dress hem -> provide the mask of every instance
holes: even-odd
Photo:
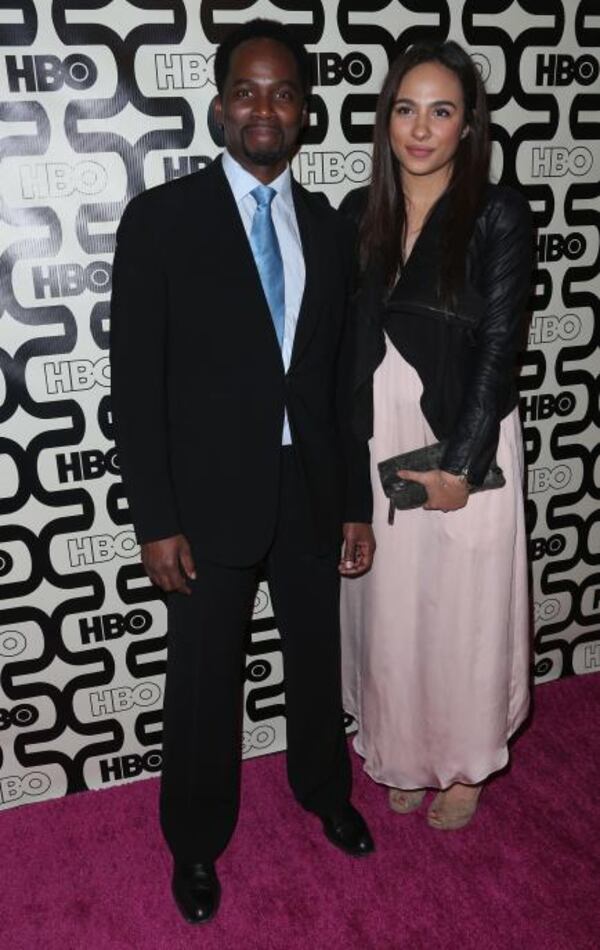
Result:
[[[367,765],[365,753],[360,749],[360,728],[353,740],[353,748],[363,760],[363,771],[376,783],[392,788],[400,788],[404,790],[413,790],[425,788],[443,791],[448,789],[457,782],[468,785],[478,785],[496,773],[504,769],[509,761],[509,755],[508,744],[528,716],[529,708],[529,701],[527,701],[522,712],[512,719],[514,726],[508,734],[506,740],[506,744],[500,751],[497,764],[475,773],[476,777],[466,777],[465,772],[451,779],[443,781],[430,781],[417,783],[402,779],[399,783],[379,776]]]

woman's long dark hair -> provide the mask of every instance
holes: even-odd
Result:
[[[456,42],[448,41],[440,44],[418,43],[394,60],[385,79],[378,101],[375,120],[373,150],[373,171],[367,206],[360,230],[360,260],[363,271],[375,264],[382,268],[385,285],[392,286],[401,265],[406,225],[406,208],[401,188],[399,163],[390,146],[389,123],[398,88],[405,75],[413,68],[423,63],[436,62],[451,70],[460,81],[463,93],[466,123],[469,127],[468,135],[461,139],[455,157],[447,194],[448,198],[442,225],[441,241],[442,255],[439,277],[439,292],[443,302],[452,308],[463,283],[467,247],[488,179],[490,149],[489,134],[489,117],[484,86],[477,68],[467,53]]]

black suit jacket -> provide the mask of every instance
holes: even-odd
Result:
[[[347,223],[322,199],[293,182],[293,193],[306,267],[306,282],[289,371],[285,374],[273,324],[243,224],[219,159],[202,171],[144,192],[129,203],[117,233],[111,318],[112,395],[116,440],[133,522],[140,543],[184,532],[197,552],[219,562],[242,565],[256,562],[264,555],[272,539],[277,515],[281,437],[285,405],[312,512],[318,551],[339,543],[341,521],[370,521],[371,509],[367,448],[354,438],[350,421],[354,335],[346,321],[346,302],[351,266]]]

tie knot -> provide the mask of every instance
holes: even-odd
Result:
[[[261,184],[255,187],[251,192],[251,194],[255,200],[259,209],[269,207],[276,194],[276,190],[266,185]]]

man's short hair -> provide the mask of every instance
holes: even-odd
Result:
[[[224,88],[229,70],[231,57],[236,48],[243,43],[254,39],[267,39],[275,41],[286,47],[292,54],[296,62],[301,86],[305,96],[309,92],[311,81],[309,57],[303,44],[295,38],[293,31],[288,27],[277,21],[260,18],[256,18],[232,30],[218,47],[215,55],[214,70],[216,84],[219,95],[223,94]]]

